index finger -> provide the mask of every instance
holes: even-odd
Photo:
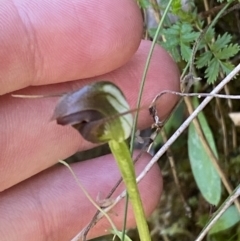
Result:
[[[123,65],[133,54],[137,49],[140,42],[142,31],[142,20],[140,12],[136,3],[132,0],[102,0],[100,4],[98,0],[90,0],[86,1],[82,0],[75,1],[61,0],[56,1],[20,0],[14,1],[0,1],[0,26],[1,30],[0,41],[0,94],[11,92],[32,85],[42,85],[62,82],[95,76],[106,73]]]

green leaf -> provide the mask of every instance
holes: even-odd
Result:
[[[203,43],[208,46],[209,49],[210,50],[202,54],[198,58],[196,62],[197,68],[201,68],[205,66],[207,67],[205,71],[205,77],[207,78],[207,82],[211,84],[212,83],[216,80],[218,76],[220,71],[222,71],[227,74],[232,70],[234,66],[229,62],[229,59],[234,56],[239,52],[240,48],[239,44],[229,44],[232,38],[231,34],[226,33],[221,36],[219,35],[214,43],[212,43],[212,39],[214,38],[214,29],[209,29],[205,35],[204,40],[198,49],[202,49],[204,47]],[[222,61],[225,60],[225,62]]]
[[[204,52],[197,60],[196,62],[197,68],[202,68],[204,66],[208,66],[209,63],[212,57],[212,54],[209,50],[208,52]]]
[[[160,44],[173,56],[173,58],[178,62],[182,60],[187,61],[188,61],[191,55],[191,51],[192,45],[195,40],[199,34],[199,33],[194,31],[192,27],[189,23],[179,21],[179,22],[173,25],[169,28],[162,31],[162,33],[164,36],[166,40],[165,42]],[[179,55],[179,44],[180,46],[180,51],[181,55]]]
[[[213,38],[214,38],[215,32],[216,31],[212,28],[208,29],[203,39],[203,41],[205,44],[210,43],[211,43]]]
[[[208,67],[205,72],[205,77],[207,78],[207,82],[210,84],[214,82],[217,78],[219,74],[220,65],[218,60],[215,58],[213,58],[210,62]]]
[[[167,42],[169,41],[165,42],[161,42],[160,45],[170,53],[175,61],[178,62],[182,61],[181,60],[181,57],[180,52],[178,48],[176,48],[176,45],[172,47],[171,42],[172,41]]]
[[[227,46],[227,44],[231,41],[231,37],[232,38],[230,34],[226,33],[225,34],[221,36],[219,35],[216,41],[213,43],[211,48],[213,52],[215,52],[219,51],[223,48]]]
[[[232,63],[228,62],[225,62],[221,61],[219,62],[222,70],[225,74],[228,74],[234,69],[234,65]]]
[[[187,10],[184,6],[183,8],[183,4],[181,0],[174,0],[172,6],[171,4],[172,14],[177,16],[179,21],[187,22],[188,23],[192,23],[196,24],[196,21],[197,23],[199,19],[197,9],[195,5],[194,1],[188,1],[187,4]],[[162,0],[161,1],[161,6],[162,4]]]
[[[181,61],[181,57],[180,52],[177,48],[173,48],[171,52],[170,52],[172,56],[175,60],[176,62],[180,62]]]
[[[168,49],[174,48],[179,45],[179,40],[178,39],[173,37],[174,38],[170,38],[167,42],[166,40],[165,45]]]
[[[183,43],[181,43],[180,46],[181,53],[182,57],[185,61],[189,61],[189,60],[191,56],[191,48],[189,47],[190,46]]]
[[[150,36],[150,37],[154,38],[155,34],[156,34],[156,30],[158,29],[155,28],[150,28],[149,27],[148,32]]]
[[[189,43],[194,41],[199,35],[199,33],[195,32],[193,32],[193,29],[191,25],[187,24],[182,24],[181,33],[181,37],[180,37],[182,42]]]
[[[173,25],[169,28],[168,29],[164,29],[163,32],[164,34],[170,37],[171,36],[179,36],[180,30],[180,25],[178,24],[174,24],[176,25]]]
[[[231,227],[240,222],[240,215],[236,207],[233,205],[234,206],[230,206],[224,213],[217,221],[210,231],[209,230],[209,234],[213,234],[227,229]]]
[[[239,46],[236,44],[230,44],[230,45],[222,49],[216,53],[216,58],[221,59],[221,60],[224,59],[228,59],[236,55],[239,51]]]
[[[210,203],[214,205],[218,205],[221,195],[221,182],[220,178],[202,144],[199,137],[193,124],[191,124],[188,131],[188,153],[190,161],[193,174],[196,182],[204,198]],[[200,124],[202,128],[207,140],[209,145],[213,151],[216,156],[218,156],[214,140],[212,133],[204,116],[202,112],[198,116]],[[198,105],[195,97],[194,101],[195,107]]]
[[[148,7],[149,5],[150,7],[150,4],[148,0],[137,0],[137,1],[142,8],[144,9]]]
[[[178,13],[178,11],[182,9],[182,2],[178,0],[174,0],[171,6],[173,14],[174,13]]]

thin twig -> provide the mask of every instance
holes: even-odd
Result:
[[[200,98],[205,97],[213,97],[227,99],[240,99],[240,95],[232,95],[218,94],[206,93],[185,93],[169,90],[165,90],[161,92],[154,98],[150,107],[154,107],[158,99],[165,94],[172,94],[184,97],[196,97]]]
[[[171,150],[170,147],[167,151],[167,154],[168,160],[170,164],[171,169],[174,181],[176,185],[178,191],[180,195],[180,197],[184,207],[186,215],[190,218],[192,216],[191,209],[186,200],[183,193],[182,192],[180,182],[178,178],[177,171],[176,172],[176,167],[173,155]],[[164,143],[167,142],[167,136],[165,131],[164,128],[160,132],[163,139]]]
[[[231,123],[232,131],[232,148],[235,150],[237,147],[237,138],[236,127],[234,123]],[[233,110],[233,105],[231,100],[229,99],[228,98],[227,103],[229,107],[229,112],[232,112]],[[226,86],[224,86],[225,93],[227,94],[231,93],[230,92],[227,84]]]
[[[207,0],[204,0],[203,3],[204,3],[204,7],[206,11],[209,11],[209,5]],[[207,19],[208,25],[211,21],[211,16],[208,16]]]
[[[221,105],[220,99],[216,98],[215,101],[216,99],[216,104],[218,112],[220,117],[218,118],[217,116],[216,118],[219,122],[221,126],[223,138],[223,146],[224,156],[227,157],[229,153],[228,143],[229,143],[227,134],[227,130],[225,121],[223,113],[223,109]]]
[[[41,95],[31,95],[17,94],[13,94],[10,96],[17,98],[32,99],[47,98],[56,97],[60,97],[68,93],[60,93],[62,94],[57,94]]]
[[[238,186],[229,197],[221,206],[216,213],[211,219],[204,229],[202,231],[198,237],[195,241],[201,241],[213,226],[216,222],[221,216],[230,206],[240,195],[240,185],[238,185]]]
[[[157,25],[160,21],[161,15],[160,13],[160,10],[157,0],[149,0],[150,3],[152,8],[154,17],[156,22],[157,22]]]

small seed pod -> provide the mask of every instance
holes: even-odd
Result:
[[[87,85],[79,90],[69,93],[61,97],[54,111],[52,119],[56,120],[59,125],[71,125],[77,129],[83,137],[85,139],[93,143],[103,143],[111,140],[122,141],[128,138],[131,133],[133,122],[133,118],[131,112],[121,116],[121,113],[129,112],[129,106],[123,94],[119,88],[111,82],[103,81]]]

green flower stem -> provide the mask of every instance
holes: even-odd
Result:
[[[108,142],[108,143],[112,153],[114,156],[118,165],[120,171],[128,193],[130,201],[132,205],[135,217],[140,238],[141,241],[151,241],[150,233],[149,230],[144,212],[142,203],[136,181],[136,177],[133,163],[129,149],[125,141],[120,142],[114,141],[116,140],[112,140]]]

